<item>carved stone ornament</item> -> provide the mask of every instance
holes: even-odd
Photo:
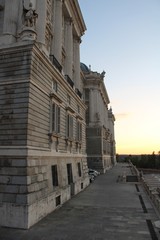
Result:
[[[102,79],[105,77],[106,72],[104,70],[100,75]]]
[[[23,4],[23,25],[22,30],[20,34],[20,38],[22,41],[35,40],[36,40],[37,36],[35,29],[36,23],[37,17],[38,19],[38,13],[37,15],[36,10],[33,9],[33,6],[31,2],[29,5],[29,9],[26,9]]]

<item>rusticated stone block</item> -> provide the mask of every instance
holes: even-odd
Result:
[[[0,185],[0,192],[5,193],[18,193],[19,191],[19,186],[13,185]]]
[[[3,184],[7,184],[11,183],[11,177],[9,176],[0,176],[0,183]]]
[[[26,168],[22,168],[12,167],[4,167],[0,169],[0,175],[26,175],[27,171],[26,172]]]
[[[27,195],[23,194],[20,194],[16,196],[16,203],[19,204],[27,204]]]
[[[23,185],[19,186],[19,193],[23,193],[21,194],[26,193],[28,192],[28,187],[26,185]]]
[[[13,194],[3,193],[3,199],[2,200],[3,202],[14,203],[16,202],[16,194]]]
[[[30,193],[28,196],[28,204],[32,204],[33,203],[37,200],[37,196],[35,192],[34,193]]]
[[[8,185],[5,187],[5,191],[8,193],[18,193],[19,191],[19,186],[13,185]]]
[[[13,176],[11,181],[13,185],[14,184],[20,184],[18,185],[25,184],[23,185],[27,184],[27,177],[25,176]]]
[[[47,180],[48,178],[48,177],[47,173],[44,173],[43,176],[44,180]]]
[[[0,193],[0,204],[2,201],[3,197],[3,193]]]
[[[39,172],[39,168],[37,167],[33,168],[35,169],[35,174],[38,174]]]
[[[48,172],[47,171],[47,167],[46,166],[42,166],[42,173]]]
[[[38,174],[38,179],[37,177],[38,182],[39,182],[43,181],[44,177],[43,179],[43,174]]]
[[[36,174],[35,167],[28,167],[27,170],[27,175],[35,175]]]
[[[40,188],[39,183],[35,183],[34,186],[34,190],[35,192],[40,190]]]
[[[26,167],[27,165],[27,161],[23,159],[15,159],[17,160],[12,160],[12,166],[22,167]]]
[[[3,158],[3,156],[0,157],[4,159],[0,159],[0,168],[1,166],[4,167],[8,167],[12,165],[12,161],[13,160],[9,159],[5,158],[7,159]]]
[[[31,176],[31,183],[33,183],[37,182],[38,175],[35,175]]]
[[[37,191],[35,189],[35,185],[37,184],[32,184],[28,186],[28,190],[29,194],[31,192]]]

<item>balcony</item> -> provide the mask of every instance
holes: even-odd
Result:
[[[69,85],[73,88],[74,87],[74,83],[68,75],[65,75],[65,78]]]
[[[61,65],[55,57],[54,55],[50,55],[50,59],[53,65],[57,68],[60,73],[61,73],[62,69],[62,66]]]
[[[77,87],[76,90],[75,90],[77,94],[80,98],[82,98],[82,94]]]

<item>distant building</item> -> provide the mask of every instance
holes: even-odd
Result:
[[[101,173],[105,173],[107,169],[113,166],[116,162],[115,142],[114,129],[114,124],[115,118],[112,112],[112,109],[108,109],[108,104],[110,103],[107,91],[104,82],[103,77],[104,79],[105,72],[99,73],[91,71],[85,64],[81,63],[82,77],[84,85],[84,94],[85,102],[87,106],[86,117],[86,130],[87,152],[88,166],[101,172]]]
[[[27,0],[0,0],[0,185],[0,225],[18,228],[28,228],[37,222],[60,205],[69,199],[72,195],[76,194],[86,187],[89,183],[87,162],[86,155],[86,131],[85,118],[86,106],[82,99],[83,84],[80,77],[80,66],[79,51],[80,39],[86,29],[79,5],[77,0],[31,0],[32,4]],[[92,118],[90,124],[87,128],[87,135],[93,128],[92,123],[101,121],[101,115],[99,120],[98,109],[91,114]],[[97,126],[97,138],[99,138],[99,131],[107,135],[109,126],[105,124],[105,119],[101,124]],[[108,105],[108,98],[104,88],[104,84],[101,84],[100,92],[103,97],[104,106]],[[105,157],[105,169],[110,166],[110,160],[108,157],[106,148]],[[91,86],[86,84],[86,95],[87,93],[87,88]],[[108,118],[107,112],[105,113],[106,120]],[[106,142],[107,148],[107,138],[103,137]],[[91,81],[87,79],[88,84]]]

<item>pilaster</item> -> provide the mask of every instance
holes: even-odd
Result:
[[[90,119],[90,123],[93,124],[94,120],[94,116],[95,112],[94,107],[95,109],[95,104],[94,93],[94,89],[90,89],[90,98],[89,96],[90,100],[89,98],[90,106],[89,105],[90,114],[89,112]]]
[[[36,28],[37,32],[37,40],[38,42],[44,44],[45,46],[45,38],[46,22],[46,15],[47,1],[42,0],[38,0],[37,3],[37,7],[38,19]]]
[[[19,4],[19,0],[12,1],[8,0],[5,0],[4,17],[3,34],[3,35],[4,44],[10,44],[16,42],[17,28],[18,17],[18,13],[19,7],[18,9]]]
[[[77,37],[75,37],[74,40],[74,49],[73,47],[74,51],[73,53],[74,65],[74,77],[75,87],[79,89],[80,91],[82,90],[80,84],[80,45],[81,39]]]
[[[69,76],[72,80],[73,61],[73,35],[72,24],[73,26],[72,19],[70,18],[66,18],[65,21],[65,50],[66,54],[65,63],[65,74]]]
[[[54,41],[52,43],[51,50],[51,54],[55,54],[54,55],[60,64],[62,61],[62,5],[63,1],[61,0],[56,0],[55,3],[55,9],[54,14],[55,12],[54,19],[54,23],[53,21],[54,29]]]

